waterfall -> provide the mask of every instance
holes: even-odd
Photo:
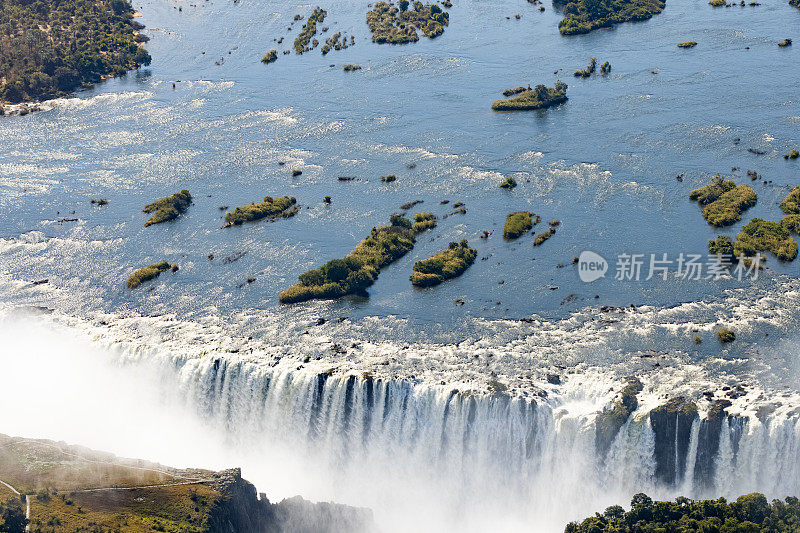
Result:
[[[466,391],[408,381],[376,379],[369,375],[344,375],[272,368],[252,362],[205,358],[171,360],[162,356],[148,359],[177,377],[179,394],[210,424],[224,432],[230,445],[253,448],[281,446],[293,450],[348,501],[374,507],[380,518],[382,506],[397,505],[406,514],[422,501],[438,509],[444,516],[417,516],[419,520],[437,519],[470,530],[487,526],[482,513],[502,513],[510,528],[536,523],[543,530],[559,531],[569,519],[577,519],[616,503],[626,505],[634,492],[645,492],[656,498],[736,496],[758,490],[774,498],[800,493],[800,429],[797,417],[767,419],[727,416],[722,410],[704,415],[658,413],[666,421],[659,422],[654,411],[636,410],[620,429],[606,453],[599,453],[594,437],[596,409],[571,412],[564,398],[519,398]],[[419,491],[419,498],[409,497],[407,491]]]

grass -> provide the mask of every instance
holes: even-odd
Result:
[[[192,203],[192,197],[188,190],[185,189],[170,196],[165,197],[145,206],[143,212],[147,214],[153,213],[153,216],[145,223],[145,227],[152,225],[169,221],[175,219],[187,209]]]
[[[791,261],[795,259],[798,253],[798,246],[787,229],[783,224],[754,217],[737,236],[734,246],[734,251],[736,256],[754,257],[758,252],[772,252],[782,261]]]
[[[559,30],[562,35],[571,35],[587,33],[600,28],[610,27],[618,23],[644,21],[663,11],[666,3],[662,0],[576,0],[566,4],[563,9],[564,17],[559,24]]]
[[[170,264],[166,261],[162,261],[136,270],[129,276],[127,283],[127,289],[135,289],[145,282],[157,278],[162,272],[166,272],[172,268]]]
[[[372,41],[378,44],[405,44],[419,41],[419,31],[426,37],[431,38],[437,37],[443,33],[445,27],[449,25],[449,15],[436,4],[424,4],[416,0],[412,5],[413,9],[408,9],[409,5],[408,1],[401,0],[396,7],[381,0],[375,4],[372,10],[368,11],[366,17],[367,24],[372,34]]]
[[[465,238],[460,243],[451,242],[447,249],[429,258],[415,263],[413,267],[413,272],[410,278],[412,285],[419,287],[428,287],[440,284],[444,281],[459,276],[473,264],[478,252],[469,246]]]
[[[595,72],[596,66],[596,61],[597,63],[596,57],[591,57],[589,65],[584,69],[575,70],[574,75],[576,77],[581,77],[586,78],[591,76]]]
[[[280,303],[295,303],[315,299],[334,299],[350,294],[364,293],[366,289],[376,281],[380,270],[406,254],[413,248],[417,234],[430,226],[431,214],[425,213],[416,223],[399,215],[391,215],[390,225],[373,228],[370,235],[361,241],[345,258],[331,260],[318,269],[309,271],[299,276],[299,282],[280,293],[279,298]]]
[[[512,189],[516,187],[517,185],[516,179],[512,176],[506,176],[502,182],[499,185],[500,188],[508,189]]]
[[[698,42],[692,41],[685,41],[687,42],[682,42],[678,44],[677,43],[677,47],[682,48],[692,48],[696,46]]]
[[[267,197],[260,203],[255,203],[243,206],[237,207],[231,212],[227,213],[225,217],[226,223],[224,227],[228,227],[267,218],[275,219],[280,218],[288,218],[295,215],[298,211],[295,198],[286,196],[277,198]]]
[[[514,97],[503,100],[497,100],[493,102],[492,109],[496,111],[510,111],[544,109],[568,101],[566,93],[568,87],[566,83],[558,81],[553,88],[549,88],[543,85],[538,85],[533,89],[526,90],[516,94]]]
[[[783,199],[779,205],[780,209],[786,214],[800,214],[800,187],[793,187],[788,195]]]
[[[264,57],[262,58],[261,62],[267,64],[277,61],[278,55],[277,57],[277,52],[275,49],[271,49],[270,51],[266,53]]]
[[[309,48],[312,39],[317,32],[316,24],[323,22],[327,14],[325,10],[319,7],[316,7],[303,26],[301,31],[296,38],[293,45],[296,54],[302,54],[309,51],[317,45],[314,44]]]
[[[728,328],[722,327],[717,332],[718,339],[720,343],[725,344],[732,342],[737,338],[734,331]]]
[[[743,212],[756,204],[757,196],[751,187],[744,185],[736,185],[732,180],[726,180],[717,174],[710,185],[691,191],[690,199],[697,202],[703,207],[702,214],[705,220],[710,224],[717,227],[727,226],[739,221]]]
[[[518,238],[533,227],[533,213],[526,211],[521,211],[508,214],[504,227],[504,238],[511,240]]]

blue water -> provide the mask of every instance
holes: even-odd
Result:
[[[300,26],[286,32],[295,12],[307,16],[315,5],[256,1],[188,3],[156,0],[133,2],[147,28],[152,65],[59,102],[52,110],[0,120],[0,237],[8,241],[42,241],[3,252],[0,262],[13,280],[48,279],[62,297],[45,303],[77,313],[91,309],[143,314],[173,312],[186,317],[244,311],[279,316],[289,328],[313,316],[361,318],[393,316],[410,321],[410,336],[429,334],[445,340],[462,338],[471,318],[520,318],[534,314],[558,320],[585,306],[672,305],[720,297],[725,289],[755,283],[751,281],[614,281],[614,261],[619,253],[706,253],[706,242],[720,233],[733,237],[752,216],[779,220],[778,203],[798,180],[798,163],[781,156],[798,145],[797,47],[779,48],[776,41],[796,34],[800,12],[783,1],[764,1],[760,7],[712,8],[702,1],[670,0],[664,12],[649,21],[572,37],[558,35],[559,11],[549,4],[543,14],[525,1],[456,1],[444,36],[404,46],[371,44],[362,2],[348,1],[326,6],[328,35],[340,30],[356,37],[356,46],[327,54],[284,55]],[[457,200],[466,203],[467,214],[440,219],[438,228],[419,237],[415,250],[382,272],[369,297],[280,307],[276,296],[303,272],[345,253],[411,199],[424,201],[413,209],[446,215]],[[718,172],[750,185],[745,170],[754,169],[772,183],[752,183],[760,199],[738,225],[718,231],[707,225],[687,194]],[[461,277],[431,289],[413,289],[408,280],[412,265],[464,237],[478,250],[478,261]],[[508,87],[557,81],[569,83],[568,103],[546,111],[496,114],[489,106]],[[302,208],[295,218],[222,229],[224,210],[259,200],[264,196],[293,195]],[[540,232],[552,218],[562,221],[554,238],[535,248],[532,234],[510,243],[501,238],[506,213],[525,209],[541,215]],[[176,222],[144,228],[143,205],[185,187],[195,196],[194,205]],[[600,253],[612,263],[606,278],[589,285],[581,282],[571,260],[585,249]],[[132,292],[124,288],[131,270],[163,259],[179,264],[180,270]],[[780,264],[772,256],[757,285],[769,288],[777,278],[798,276],[798,263]],[[613,64],[611,75],[577,79],[571,71],[585,67],[591,55]],[[509,192],[497,187],[503,175],[514,175],[520,186]],[[278,62],[264,66],[259,59],[272,47],[279,50]],[[345,74],[341,65],[359,63],[364,70]],[[381,183],[379,177],[393,172],[399,179],[392,184]],[[689,39],[700,43],[684,51],[674,45]],[[91,198],[108,198],[106,207],[90,206]],[[338,182],[339,175],[356,176],[355,182]],[[478,238],[483,230],[495,232],[487,240]]]

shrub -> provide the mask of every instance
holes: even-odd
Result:
[[[251,222],[266,218],[276,219],[279,218],[288,218],[294,216],[298,211],[295,198],[286,196],[277,198],[266,196],[261,203],[255,203],[243,206],[236,207],[233,211],[226,214],[225,219],[226,223],[224,227],[229,227],[235,225],[240,225],[245,222]]]
[[[531,90],[529,86],[527,87],[520,86],[518,87],[504,90],[502,94],[507,97],[515,95],[526,91]]]
[[[277,57],[277,52],[275,49],[271,49],[262,59],[262,63],[268,64],[277,61],[278,55]]]
[[[784,155],[784,159],[793,159],[791,160],[798,159],[799,156],[800,158],[800,153],[797,149],[793,149],[788,153]]]
[[[437,222],[436,217],[433,213],[427,212],[422,213],[418,213],[414,215],[414,223],[412,229],[418,234],[425,230],[431,229],[437,226]]]
[[[294,49],[297,55],[308,51],[316,46],[318,42],[309,47],[309,44],[314,35],[316,35],[317,31],[316,25],[323,22],[327,14],[325,10],[319,7],[316,7],[304,25],[302,31],[298,35],[294,42]]]
[[[708,244],[709,253],[713,255],[730,256],[734,256],[734,245],[732,239],[726,236],[719,236],[718,238],[710,240]]]
[[[786,197],[779,205],[782,211],[786,214],[800,214],[800,187],[793,187],[790,192]]]
[[[595,72],[596,66],[596,58],[591,56],[589,65],[584,69],[577,70],[573,73],[575,77],[581,77],[585,78],[591,76]]]
[[[533,227],[533,213],[526,211],[521,211],[508,214],[504,227],[504,238],[511,240],[518,238]]]
[[[135,270],[129,277],[127,283],[127,288],[132,289],[136,288],[145,282],[156,278],[163,272],[165,272],[171,269],[170,264],[166,261],[162,261],[162,262],[154,264]]]
[[[414,286],[423,287],[428,287],[436,285],[446,280],[459,276],[473,264],[478,252],[469,246],[465,239],[459,243],[451,242],[447,249],[425,260],[416,262],[413,267],[413,271],[410,280]]]
[[[722,7],[726,5],[726,0],[709,0],[708,4],[712,6],[713,7]]]
[[[363,69],[360,65],[350,64],[346,64],[342,67],[345,72],[349,72]]]
[[[558,81],[553,88],[548,88],[543,85],[538,85],[533,89],[527,89],[506,100],[497,100],[493,102],[492,109],[498,111],[533,110],[547,108],[567,101],[566,91],[568,87],[565,83]]]
[[[687,42],[682,42],[677,45],[680,48],[692,48],[696,46],[698,42],[692,41],[685,41]]]
[[[725,344],[732,342],[737,338],[734,331],[728,328],[722,327],[717,332],[718,339],[720,343]]]
[[[381,177],[381,181],[386,183],[390,183],[396,181],[397,177],[393,174],[388,174],[390,175],[383,176]]]
[[[792,45],[792,39],[788,38],[786,38],[779,42],[778,45],[780,47],[787,47]]]
[[[600,70],[601,75],[605,75],[609,74],[611,70],[611,66],[609,62],[607,61],[601,65]]]
[[[800,214],[792,214],[788,215],[785,215],[781,221],[781,225],[791,233],[798,235],[800,235]]]
[[[707,222],[714,226],[725,226],[730,225],[740,220],[742,212],[756,204],[757,196],[753,189],[745,185],[737,185],[732,181],[724,179],[717,174],[710,185],[691,191],[690,199],[698,202],[703,207],[702,214]]]
[[[165,197],[145,206],[143,212],[147,214],[154,213],[152,217],[145,223],[145,227],[155,224],[161,223],[175,219],[187,209],[192,203],[192,197],[189,191],[185,189],[170,196]]]
[[[536,246],[540,246],[556,233],[557,226],[561,223],[555,220],[550,222],[549,229],[546,231],[539,234],[535,237],[533,245]]]
[[[735,256],[753,257],[759,252],[773,252],[781,261],[791,261],[795,259],[798,253],[798,245],[791,237],[788,229],[779,223],[768,221],[758,218],[753,218],[737,236],[734,246]]]
[[[508,176],[504,178],[504,180],[498,185],[502,188],[509,189],[515,188],[517,186],[517,182],[513,176]]]

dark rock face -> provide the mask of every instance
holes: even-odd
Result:
[[[698,437],[698,445],[696,461],[694,471],[694,480],[696,485],[702,488],[710,487],[715,473],[715,459],[719,449],[720,437],[723,422],[727,416],[725,409],[732,404],[727,400],[718,400],[713,403],[706,419],[701,421]]]
[[[606,455],[618,432],[638,406],[637,394],[642,391],[643,386],[640,380],[635,377],[628,377],[626,380],[626,385],[622,390],[620,394],[620,398],[609,408],[598,414],[596,421],[595,444],[596,449],[603,458]]]
[[[239,468],[222,471],[216,474],[215,489],[222,493],[223,499],[212,512],[208,532],[252,533],[351,532],[359,533],[373,530],[373,519],[371,510],[332,503],[312,503],[298,496],[273,505],[263,494],[258,495],[254,486],[241,477],[241,472]]]
[[[691,429],[695,419],[698,418],[697,408],[694,402],[688,402],[682,397],[676,397],[661,406],[654,409],[650,412],[650,423],[655,435],[655,447],[654,452],[656,463],[655,476],[662,482],[668,485],[673,485],[682,481],[685,472],[691,434]]]

